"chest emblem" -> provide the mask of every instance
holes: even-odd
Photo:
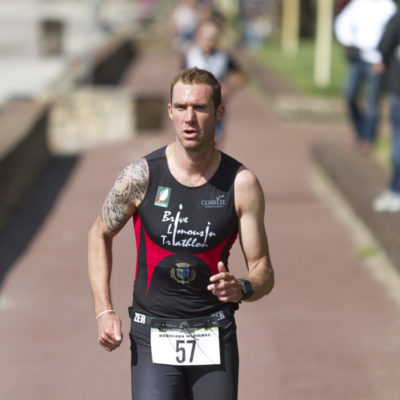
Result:
[[[190,264],[183,262],[175,264],[171,269],[170,272],[170,277],[176,281],[177,282],[183,284],[187,284],[194,280],[196,276],[196,271]]]
[[[171,188],[167,187],[159,186],[157,192],[154,203],[155,206],[164,207],[164,208],[168,207],[171,192]]]

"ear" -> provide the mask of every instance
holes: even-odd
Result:
[[[168,114],[170,119],[172,119],[172,107],[171,103],[168,103]]]
[[[220,104],[217,109],[216,114],[216,120],[218,121],[222,119],[225,113],[225,108],[223,104]]]

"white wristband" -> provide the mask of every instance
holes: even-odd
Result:
[[[111,310],[106,310],[101,312],[96,316],[96,320],[98,320],[98,318],[99,318],[104,314],[112,312],[114,312],[114,310],[110,309]]]

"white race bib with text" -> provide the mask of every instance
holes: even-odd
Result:
[[[211,328],[185,329],[165,329],[151,328],[151,341],[152,361],[157,364],[180,365],[211,365],[220,364],[219,332],[218,327],[211,327]]]

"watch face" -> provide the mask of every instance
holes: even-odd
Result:
[[[243,295],[243,299],[247,299],[247,298],[251,297],[254,292],[250,282],[247,280],[239,280],[240,286],[241,284],[241,288]]]

